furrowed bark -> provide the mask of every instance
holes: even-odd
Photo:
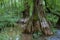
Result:
[[[52,35],[53,33],[51,31],[50,26],[47,21],[45,17],[45,16],[44,12],[45,14],[43,7],[42,0],[39,0],[38,7],[38,14],[41,26],[41,28],[42,32],[46,35]]]
[[[45,17],[44,10],[43,11],[43,6],[42,1],[44,0],[34,0],[34,2],[33,0],[34,4],[33,15],[33,26],[36,27],[36,24],[38,19],[36,18],[39,18],[40,23],[41,27],[41,31],[46,35],[51,35],[52,33],[50,29],[50,26],[47,21]],[[37,15],[38,15],[38,16],[37,17]]]
[[[38,0],[33,0],[34,5],[33,8],[33,14],[32,12],[33,19],[33,23],[32,21],[33,25],[33,29],[31,29],[35,31],[33,32],[39,31],[40,30],[40,26],[38,20],[38,16],[37,12],[38,14],[37,6]]]

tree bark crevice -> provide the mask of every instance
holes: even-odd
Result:
[[[25,31],[26,33],[34,33],[35,31],[40,31],[41,30],[45,35],[51,35],[53,34],[50,28],[50,26],[45,17],[45,14],[44,14],[45,13],[43,8],[43,5],[42,5],[42,0],[33,0],[33,4],[34,6],[33,7],[32,17],[29,18],[29,20],[27,21],[28,23],[26,23],[27,25],[25,26]],[[27,8],[27,10],[25,10],[25,12],[23,14],[24,17],[23,18],[26,18],[26,16],[30,16],[28,15],[29,13],[28,11],[30,10]],[[30,24],[28,25],[28,24]],[[27,10],[28,10],[28,11]],[[25,21],[25,20],[24,21]],[[30,25],[30,26],[29,26]]]

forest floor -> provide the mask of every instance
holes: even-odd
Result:
[[[14,28],[16,29],[9,27],[11,28],[5,28],[4,31],[1,32],[0,35],[1,38],[0,39],[3,40],[60,40],[60,30],[58,28],[56,31],[54,35],[50,36],[43,36],[45,35],[41,36],[37,37],[38,38],[33,38],[32,34],[21,34],[19,30],[21,29]],[[4,37],[5,37],[5,39],[1,39]]]

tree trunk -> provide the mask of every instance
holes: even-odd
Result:
[[[33,9],[33,13],[31,18],[28,20],[32,20],[30,21],[28,21],[27,25],[30,24],[32,26],[26,26],[25,28],[25,32],[29,33],[27,32],[31,33],[32,31],[32,33],[36,31],[40,31],[40,28],[42,32],[46,35],[51,35],[52,33],[50,29],[50,26],[47,21],[45,17],[43,8],[42,1],[43,0],[33,0],[34,5]],[[29,11],[28,5],[26,9],[23,13],[23,18],[27,18],[25,17],[29,14],[28,10]],[[25,21],[24,19],[23,23]],[[32,23],[28,23],[31,22],[32,21]],[[32,25],[33,22],[33,27]],[[27,22],[27,21],[26,20],[26,22]],[[40,24],[40,25],[39,26],[39,24]]]
[[[44,15],[45,12],[44,11],[42,2],[44,1],[40,0],[39,0],[38,7],[38,15],[40,20],[41,28],[42,32],[46,35],[52,35],[53,34],[50,29],[50,26],[45,17],[45,13]]]
[[[36,24],[39,17],[39,19],[41,27],[41,31],[46,35],[51,35],[52,33],[50,29],[50,26],[47,21],[45,17],[43,8],[42,1],[43,0],[34,0],[34,2],[33,0],[34,4],[33,17],[33,26],[36,27]]]
[[[27,26],[32,23],[29,23],[30,19],[29,14],[29,7],[28,2],[25,2],[24,6],[25,4],[24,8],[25,6],[25,10],[22,12],[22,16],[23,15],[21,19],[16,22],[19,23],[21,26],[23,30],[23,33],[30,33],[32,31],[30,29],[32,28]],[[28,0],[24,0],[26,1]]]
[[[40,27],[38,19],[38,13],[37,15],[38,11],[37,8],[38,4],[37,6],[38,0],[33,0],[34,5],[33,8],[33,13],[32,14],[33,18],[32,16],[33,20],[32,19],[33,26],[32,30],[33,32],[40,31]]]

